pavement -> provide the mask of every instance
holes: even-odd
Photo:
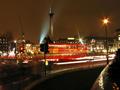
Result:
[[[106,66],[101,73],[94,84],[93,85],[91,89],[92,90],[119,90],[119,88],[116,82],[110,74],[110,71],[109,71],[111,68],[111,64],[110,64]],[[117,78],[117,81],[119,81],[119,78],[115,77]],[[115,73],[111,73],[114,74],[115,76]],[[117,72],[117,74],[118,74],[118,73]]]

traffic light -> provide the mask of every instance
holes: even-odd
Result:
[[[45,54],[49,52],[48,49],[48,43],[46,42],[47,43],[40,44],[40,51],[45,53]]]
[[[43,52],[44,52],[44,44],[40,44],[40,51]]]

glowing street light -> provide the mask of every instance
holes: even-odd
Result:
[[[109,64],[108,49],[108,34],[107,30],[108,28],[109,18],[104,18],[102,21],[104,26],[106,38],[106,54],[107,64]]]
[[[103,24],[106,25],[108,25],[109,21],[109,18],[104,18],[103,20]]]

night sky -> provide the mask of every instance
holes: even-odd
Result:
[[[108,33],[109,36],[113,36],[116,29],[120,28],[120,0],[52,0],[54,1],[46,0],[1,0],[0,3],[0,33],[8,32],[12,32],[15,38],[15,39],[19,38],[19,35],[22,30],[25,34],[25,39],[28,39],[34,41],[38,41],[42,32],[46,30],[44,29],[48,30],[49,24],[47,24],[49,21],[49,17],[48,13],[51,5],[55,14],[54,17],[54,39],[64,38],[68,37],[77,36],[79,31],[79,35],[82,36],[94,35],[97,36],[105,36],[105,34],[103,26],[101,21],[104,16],[108,16],[110,18],[110,22],[109,26]]]

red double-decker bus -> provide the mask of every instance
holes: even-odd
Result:
[[[53,44],[55,43],[51,44],[49,44],[49,54],[46,55],[46,58],[49,59],[55,59],[59,61],[63,61],[74,60],[77,58],[83,57],[87,55],[88,50],[86,45],[85,44],[73,43],[70,44],[58,43]]]

